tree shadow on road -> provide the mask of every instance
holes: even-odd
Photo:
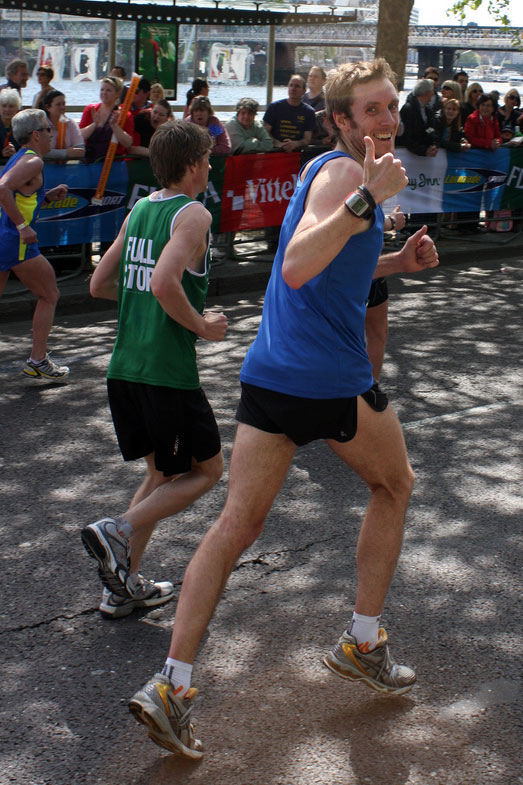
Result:
[[[507,336],[513,337],[517,310],[513,288],[479,277],[462,281],[445,272],[442,279],[414,285],[407,278],[392,308],[390,349],[383,381],[404,423],[408,449],[418,478],[409,515],[404,548],[383,615],[395,657],[417,668],[419,683],[405,698],[389,700],[336,677],[324,668],[320,658],[332,646],[351,612],[356,584],[354,550],[368,494],[362,484],[319,442],[299,450],[261,538],[241,557],[200,650],[193,677],[202,694],[195,707],[195,725],[208,750],[198,766],[161,752],[127,713],[126,700],[164,663],[175,605],[113,623],[102,621],[95,609],[100,591],[95,569],[80,547],[79,526],[125,506],[141,477],[141,469],[121,463],[107,410],[104,378],[115,322],[100,320],[82,328],[80,317],[58,326],[57,339],[74,347],[74,386],[37,391],[12,382],[1,403],[6,429],[0,532],[5,548],[3,623],[6,744],[3,755],[10,782],[146,785],[313,785],[427,785],[471,785],[488,780],[491,785],[514,785],[520,756],[510,741],[518,704],[505,695],[516,694],[518,641],[513,610],[516,600],[516,530],[519,513],[516,408],[510,408],[518,364],[514,340],[507,359]],[[217,413],[228,461],[233,436],[239,367],[259,319],[259,302],[246,300],[230,310],[231,328],[226,345],[201,344],[202,383]],[[180,585],[184,568],[202,536],[223,505],[227,476],[216,489],[179,516],[158,526],[143,567]],[[505,686],[502,711],[479,695],[484,682]]]

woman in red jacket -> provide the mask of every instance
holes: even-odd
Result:
[[[502,142],[500,129],[498,121],[495,115],[496,107],[496,103],[490,94],[482,94],[479,98],[477,104],[477,109],[468,116],[466,120],[464,129],[466,138],[470,143],[473,148],[485,149],[494,151],[499,148]]]
[[[130,112],[128,113],[123,129],[118,124],[118,107],[123,86],[123,81],[116,77],[107,76],[100,81],[100,103],[90,104],[84,109],[79,125],[85,142],[85,159],[87,163],[104,158],[106,154],[113,135],[114,134],[118,142],[116,155],[123,155],[133,142],[134,122]]]

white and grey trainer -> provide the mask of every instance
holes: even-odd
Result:
[[[131,580],[127,580],[127,592],[125,596],[115,593],[104,587],[102,598],[99,609],[104,617],[111,618],[119,618],[129,615],[137,608],[153,608],[165,604],[174,597],[174,587],[170,581],[156,582],[145,578],[139,574],[133,585]]]
[[[43,360],[37,363],[34,362],[30,359],[28,359],[23,370],[23,374],[34,379],[44,379],[61,383],[66,382],[70,372],[69,366],[60,366],[50,359],[47,353]]]
[[[130,575],[130,547],[128,538],[118,532],[116,521],[112,518],[104,518],[83,528],[81,534],[83,544],[89,555],[98,562],[100,578],[109,591],[118,595],[128,597],[133,596],[126,585]]]

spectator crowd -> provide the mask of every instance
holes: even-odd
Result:
[[[467,73],[462,70],[440,84],[439,68],[430,66],[416,83],[400,111],[401,119],[396,144],[419,156],[435,157],[440,149],[464,153],[471,149],[493,151],[519,135],[523,113],[518,89],[510,88],[501,100],[496,92],[486,93],[478,82],[470,82]],[[40,89],[33,98],[32,107],[45,110],[51,130],[51,148],[43,160],[56,161],[81,158],[87,163],[103,160],[112,139],[117,139],[117,156],[148,157],[152,136],[159,127],[174,116],[163,86],[141,77],[126,116],[120,117],[127,90],[125,69],[118,65],[100,81],[99,101],[86,106],[78,123],[66,115],[66,96],[52,85],[54,74],[52,67],[41,65],[36,73]],[[184,119],[208,130],[213,140],[213,154],[220,155],[302,151],[309,147],[312,156],[322,149],[331,149],[336,141],[326,112],[324,86],[328,74],[320,67],[313,64],[306,79],[298,74],[292,75],[287,86],[287,97],[269,104],[261,119],[257,117],[259,108],[257,101],[247,95],[237,102],[235,116],[226,121],[218,119],[209,97],[210,86],[205,78],[196,78],[186,96]],[[21,147],[13,134],[12,119],[22,108],[21,91],[27,84],[29,73],[26,61],[15,59],[6,66],[6,82],[0,86],[0,163],[5,164]],[[423,222],[427,218],[421,214],[417,217]]]
[[[428,66],[401,108],[401,122],[396,143],[397,147],[405,147],[417,155],[434,157],[440,148],[453,151],[466,151],[472,148],[493,150],[518,135],[523,113],[518,89],[510,88],[501,101],[497,92],[485,93],[479,82],[470,83],[466,71],[455,72],[451,80],[444,80],[439,90],[439,68]],[[42,64],[36,74],[40,88],[32,100],[32,107],[45,110],[52,127],[52,147],[46,158],[53,160],[83,158],[88,162],[103,159],[114,133],[118,143],[117,155],[148,156],[150,140],[158,127],[174,116],[163,86],[143,78],[139,82],[129,111],[123,123],[118,121],[121,106],[127,91],[125,69],[117,65],[100,83],[100,101],[85,107],[79,123],[67,117],[65,95],[53,87],[53,68]],[[288,97],[269,104],[261,121],[257,118],[259,104],[247,95],[237,103],[235,117],[223,123],[216,115],[209,97],[209,84],[205,78],[196,78],[187,94],[184,115],[186,120],[207,128],[214,141],[213,154],[240,154],[260,152],[301,150],[311,145],[331,148],[333,141],[332,130],[326,115],[324,87],[327,75],[323,68],[313,64],[306,79],[298,74],[291,75],[288,85]],[[22,108],[21,89],[26,86],[29,75],[27,62],[16,58],[6,66],[6,82],[0,86],[0,156],[3,163],[20,148],[12,133],[11,119]]]

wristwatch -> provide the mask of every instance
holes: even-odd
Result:
[[[345,206],[350,213],[356,217],[366,220],[370,219],[374,213],[375,205],[372,205],[366,194],[358,190],[348,195],[344,202]]]

